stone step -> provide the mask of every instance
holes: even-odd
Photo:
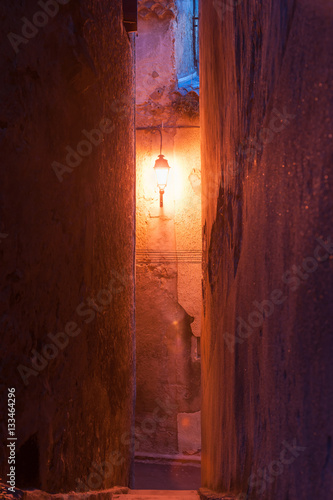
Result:
[[[115,494],[112,499],[119,500],[117,499],[124,500],[142,500],[161,500],[162,498],[166,499],[177,500],[199,500],[199,496],[196,490],[191,490],[133,490],[129,490],[128,494]]]

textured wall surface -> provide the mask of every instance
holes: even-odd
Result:
[[[59,0],[49,7],[47,16],[34,1],[15,2],[3,1],[0,8],[2,29],[1,54],[1,151],[2,165],[0,173],[1,269],[1,414],[6,415],[7,387],[16,387],[16,485],[22,488],[33,486],[51,492],[81,489],[97,489],[115,484],[128,485],[131,462],[128,434],[133,416],[133,348],[134,304],[133,261],[135,238],[133,86],[131,45],[122,25],[121,1],[87,0],[79,2]],[[8,471],[6,443],[7,423],[4,417],[1,424],[0,476],[5,477]],[[114,472],[98,470],[101,462],[112,464]]]
[[[243,493],[239,498],[270,500],[326,499],[333,497],[332,420],[333,400],[332,243],[324,245],[332,236],[332,34],[333,8],[331,2],[320,0],[315,3],[307,0],[258,2],[253,0],[228,3],[210,0],[201,2],[201,102],[204,246],[203,329],[202,477],[204,486],[216,490]]]
[[[153,166],[159,150],[159,141],[153,131],[138,131],[137,144],[137,255],[136,283],[137,379],[136,421],[137,427],[137,451],[163,454],[180,452],[179,437],[181,432],[188,432],[187,428],[177,430],[177,414],[188,411],[188,417],[200,410],[200,361],[197,357],[197,339],[201,334],[201,248],[200,215],[201,203],[200,196],[193,191],[189,178],[194,166],[200,167],[199,146],[199,129],[164,131],[164,152],[171,166],[168,185],[165,191],[163,208],[159,208],[159,196]],[[192,445],[188,450],[200,450],[200,432],[192,441]],[[187,161],[191,149],[191,161]]]
[[[181,29],[172,16],[142,15],[144,11],[140,9],[137,44],[137,126],[146,128],[137,131],[137,263],[136,274],[137,388],[136,411],[136,450],[138,454],[168,454],[186,451],[197,452],[201,447],[198,427],[200,404],[200,361],[197,357],[198,338],[201,334],[201,239],[200,154],[200,128],[177,128],[178,125],[199,127],[198,113],[189,117],[186,106],[182,106],[180,92],[176,98],[177,84],[175,46],[175,34]],[[159,205],[159,192],[153,167],[160,150],[160,133],[149,126],[161,127],[163,122],[163,152],[171,167],[168,184],[165,190],[163,209]],[[193,427],[191,444],[183,438]],[[166,8],[173,8],[173,2],[163,2]],[[187,418],[178,417],[180,413],[187,413]],[[150,9],[158,9],[155,3]]]

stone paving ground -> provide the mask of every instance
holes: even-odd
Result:
[[[199,500],[199,496],[196,490],[184,490],[180,491],[172,490],[130,490],[128,494],[124,494],[114,495],[113,498],[115,500],[121,499],[120,500],[135,500],[160,500],[164,499],[177,500]]]
[[[196,464],[181,463],[174,461],[167,463],[152,463],[140,461],[136,461],[134,469],[134,482],[133,489],[138,490],[199,490],[201,483],[201,471],[200,462]]]
[[[138,500],[160,500],[164,499],[179,500],[200,500],[197,491],[200,486],[200,480],[201,472],[200,463],[196,464],[189,464],[176,462],[162,463],[153,463],[141,461],[136,461],[134,471],[134,489],[125,494],[114,495],[114,499],[119,499]]]

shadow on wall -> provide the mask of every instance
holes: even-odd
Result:
[[[193,317],[188,315],[175,299],[164,290],[158,288],[158,284],[151,280],[150,285],[151,300],[149,308],[143,291],[138,290],[137,299],[138,314],[142,320],[144,327],[140,329],[137,340],[137,357],[139,361],[137,367],[137,392],[136,415],[136,451],[140,453],[148,453],[173,454],[183,451],[178,448],[185,440],[181,438],[181,434],[189,432],[189,423],[191,416],[197,414],[200,409],[200,391],[201,369],[200,359],[192,359],[192,342],[193,336],[191,328]],[[188,413],[189,419],[179,421],[180,414]],[[199,435],[192,438],[196,444],[200,440],[200,430]],[[143,278],[138,271],[138,287]],[[192,444],[197,452],[198,445]],[[182,431],[182,421],[186,425]]]

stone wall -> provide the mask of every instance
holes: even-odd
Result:
[[[314,3],[309,1],[225,2],[206,0],[201,2],[200,63],[203,194],[204,268],[203,306],[204,315],[203,338],[202,475],[203,485],[214,490],[236,492],[238,499],[287,500],[311,499],[325,500],[333,495],[332,468],[332,413],[333,409],[332,274],[332,233],[332,111],[332,32],[333,8],[331,3],[323,0]]]
[[[131,43],[122,25],[122,1],[91,0],[50,2],[42,8],[35,1],[13,2],[5,0],[0,7],[3,38],[1,46],[1,125],[2,167],[0,172],[1,290],[1,414],[1,477],[7,479],[8,468],[7,459],[7,386],[16,389],[16,485],[21,488],[36,487],[49,492],[96,489],[129,483],[131,455],[129,434],[133,416],[134,247],[135,243],[133,68]],[[110,465],[103,470],[99,467],[106,461]]]
[[[181,433],[189,433],[189,426],[183,428],[180,421],[181,413],[187,413],[187,422],[197,422],[200,406],[200,362],[198,350],[201,332],[201,302],[200,298],[201,272],[201,238],[200,195],[195,193],[189,179],[194,166],[198,172],[200,165],[198,144],[199,140],[199,129],[164,132],[164,152],[171,166],[168,185],[165,191],[163,209],[159,205],[159,196],[153,167],[158,151],[159,139],[153,131],[138,131],[137,146],[137,258],[136,281],[137,378],[136,431],[137,452],[167,454],[200,450],[200,431],[193,434],[191,447],[181,446]],[[191,162],[186,161],[191,154]],[[194,155],[191,145],[196,149]]]
[[[172,2],[143,2],[139,3],[139,14],[137,48],[137,153],[137,266],[136,271],[137,389],[136,412],[136,451],[138,455],[171,454],[187,452],[198,453],[200,449],[200,363],[198,353],[201,331],[201,252],[200,135],[198,113],[198,95],[194,92],[192,97],[178,92],[176,67],[175,36],[179,27],[175,18],[177,5]],[[160,128],[163,140],[163,153],[168,160],[171,168],[167,187],[165,191],[163,209],[159,205],[159,193],[153,168],[160,150],[160,132],[152,126]]]

